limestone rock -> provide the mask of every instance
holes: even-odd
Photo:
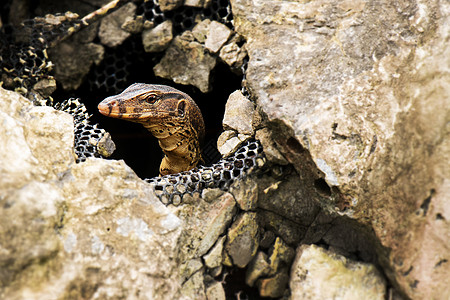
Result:
[[[43,299],[49,297],[57,299],[70,298],[107,298],[112,297],[125,298],[132,294],[144,299],[156,298],[171,299],[180,298],[180,286],[175,261],[181,229],[181,220],[163,206],[146,183],[139,179],[123,161],[109,161],[89,157],[85,162],[75,164],[73,149],[73,121],[70,115],[49,107],[34,107],[29,101],[15,93],[0,89],[0,120],[3,125],[0,137],[0,159],[1,163],[0,190],[0,243],[2,247],[0,258],[0,293],[4,299]]]
[[[197,24],[196,24],[192,30],[192,33],[194,37],[199,43],[204,44],[206,40],[209,33],[209,29],[211,24],[211,20],[210,19],[206,19],[204,20],[203,20]]]
[[[219,137],[217,143],[218,150],[221,154],[222,156],[226,157],[234,153],[243,143],[251,138],[251,137],[247,135],[241,134],[236,135],[235,131],[227,130],[222,133]]]
[[[38,93],[42,98],[47,99],[56,89],[56,81],[53,79],[43,79],[39,81],[33,86],[33,90]]]
[[[278,298],[283,296],[289,281],[289,277],[287,269],[278,273],[274,276],[269,278],[265,278],[258,280],[257,284],[261,297],[265,297]]]
[[[385,272],[391,281],[412,299],[449,297],[450,293],[449,243],[447,238],[450,234],[448,203],[450,170],[447,163],[450,150],[448,125],[450,90],[450,76],[446,68],[450,62],[448,5],[437,1],[416,2],[364,1],[329,2],[325,1],[287,2],[267,1],[262,5],[253,0],[231,0],[236,31],[247,39],[246,48],[250,57],[246,74],[247,86],[268,119],[270,129],[279,128],[274,138],[279,149],[301,176],[303,168],[299,156],[308,151],[316,164],[326,176],[324,181],[317,181],[317,187],[334,196],[323,200],[323,205],[368,227],[380,245],[377,250]]]
[[[121,29],[122,29],[132,34],[136,34],[142,32],[142,31],[144,28],[144,21],[145,23],[143,16],[136,16],[134,17],[128,16],[125,20],[123,24],[121,25]]]
[[[242,95],[241,91],[237,90],[230,95],[227,101],[223,121],[223,126],[225,130],[233,129],[242,134],[251,135],[253,134],[252,119],[254,112],[254,104]]]
[[[142,34],[142,41],[144,48],[145,52],[160,52],[166,49],[173,38],[172,27],[172,20],[168,20],[151,29],[144,30]]]
[[[223,248],[226,237],[227,236],[222,236],[224,237],[219,238],[213,248],[205,255],[203,257],[206,266],[211,269],[219,267],[222,263],[222,257]]]
[[[187,299],[198,299],[202,300],[204,299],[206,300],[205,287],[204,282],[203,275],[201,271],[197,272],[183,284],[182,289],[181,291],[183,295],[187,297]]]
[[[254,285],[257,279],[267,276],[271,270],[268,262],[267,261],[267,254],[261,251],[259,251],[252,261],[250,263],[247,269],[246,274],[246,284],[250,286]]]
[[[237,182],[232,185],[230,191],[233,195],[240,209],[246,211],[254,210],[257,208],[258,200],[258,187],[257,183],[253,180],[247,177]]]
[[[191,259],[182,263],[181,264],[179,268],[182,282],[184,282],[190,278],[194,273],[196,273],[203,268],[203,264],[200,258],[195,258],[197,259]]]
[[[352,261],[341,256],[314,245],[301,245],[297,251],[297,255],[292,266],[290,283],[292,298],[311,299],[385,299],[385,281],[373,265]]]
[[[280,152],[277,148],[276,144],[275,143],[271,137],[271,133],[269,129],[267,128],[262,128],[264,129],[257,130],[255,134],[255,138],[260,141],[263,147],[265,156],[266,156],[267,160],[280,165],[286,165],[289,163],[286,159]]]
[[[210,73],[216,64],[216,58],[209,54],[202,44],[195,42],[191,32],[187,31],[180,36],[175,37],[168,49],[165,51],[165,55],[161,60],[154,68],[155,75],[161,77],[173,80],[174,82],[187,85],[188,84],[195,86],[205,93],[210,91]]]
[[[159,6],[162,11],[169,11],[174,9],[182,5],[183,4],[183,0],[159,0],[158,2]]]
[[[232,225],[228,232],[226,245],[225,247],[227,254],[231,257],[233,264],[243,269],[252,259],[256,254],[259,244],[258,234],[259,230],[256,220],[256,213],[250,212],[243,212]]]
[[[239,38],[233,38],[221,48],[219,56],[223,61],[233,69],[240,70],[244,63],[244,59],[246,58],[248,54],[246,50],[245,45],[239,46],[238,41],[239,43]]]
[[[223,287],[222,283],[215,281],[213,283],[206,288],[206,296],[208,300],[226,300],[225,292]]]
[[[216,21],[212,21],[209,27],[209,32],[205,41],[205,47],[210,51],[213,53],[217,53],[220,49],[227,41],[231,35],[232,31],[225,25]]]
[[[93,43],[82,43],[76,42],[74,38],[72,38],[58,44],[49,50],[49,56],[55,65],[55,77],[57,81],[61,83],[62,87],[66,90],[73,90],[78,88],[82,83],[84,78],[88,73],[93,64],[99,64],[103,58],[104,52],[104,48],[100,45]]]
[[[187,204],[179,206],[176,210],[176,214],[185,222],[182,236],[179,242],[180,246],[180,258],[182,262],[194,258],[198,258],[204,255],[211,249],[218,239],[226,230],[235,214],[236,208],[236,203],[233,197],[230,193],[224,193],[213,201],[209,203],[199,198],[192,204]]]
[[[129,32],[122,29],[122,25],[126,22],[127,18],[134,15],[137,8],[135,4],[130,2],[103,18],[101,21],[98,35],[102,44],[109,47],[115,47],[121,44],[126,39],[130,36]]]
[[[210,0],[185,0],[184,3],[185,6],[200,7],[206,8],[210,5],[212,1]]]

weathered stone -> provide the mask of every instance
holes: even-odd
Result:
[[[206,298],[209,300],[226,300],[225,292],[223,287],[222,283],[215,281],[213,283],[206,287]]]
[[[384,280],[377,270],[373,265],[349,260],[342,256],[336,254],[314,245],[303,245],[298,248],[296,257],[292,266],[290,284],[292,298],[311,299],[385,299],[386,284]]]
[[[224,236],[219,239],[218,239],[216,243],[213,247],[207,254],[203,256],[204,261],[206,266],[211,269],[219,267],[222,263],[223,255],[222,257],[224,243],[226,238],[226,236]]]
[[[286,269],[282,271],[269,278],[260,279],[257,281],[257,285],[261,297],[266,297],[277,298],[282,297],[287,287],[289,280],[288,270]],[[292,299],[296,299],[294,296]]]
[[[197,272],[183,284],[181,291],[182,294],[190,299],[206,299],[204,280],[203,274],[200,270],[199,272]]]
[[[211,24],[211,20],[210,19],[207,19],[203,20],[197,24],[196,24],[192,30],[192,33],[194,37],[199,43],[204,44],[206,40],[209,30]]]
[[[177,8],[183,4],[183,0],[159,0],[158,2],[159,6],[162,11],[169,11],[174,9]]]
[[[270,271],[270,267],[268,262],[267,261],[267,256],[268,255],[263,252],[259,251],[257,254],[250,263],[247,269],[246,274],[246,284],[252,287],[255,283],[258,278],[264,277],[268,275]]]
[[[49,107],[34,107],[29,101],[15,93],[0,89],[0,121],[3,125],[0,137],[0,169],[0,243],[2,247],[0,258],[0,294],[7,299],[41,299],[50,296],[57,299],[72,298],[105,298],[116,297],[121,298],[138,294],[143,298],[155,298],[172,299],[180,297],[179,278],[175,263],[182,222],[160,203],[147,184],[141,180],[122,162],[91,158],[82,163],[75,164],[73,149],[73,123],[72,116]],[[112,189],[116,185],[121,187]]]
[[[98,35],[102,44],[109,47],[115,47],[121,44],[126,39],[130,36],[130,33],[122,29],[122,26],[125,22],[129,16],[133,16],[136,10],[136,6],[133,2],[129,2],[117,10],[108,15],[102,19],[100,24],[99,31]]]
[[[250,212],[243,212],[232,225],[228,232],[226,245],[225,247],[226,251],[231,258],[234,265],[243,268],[251,261],[256,254],[259,244],[259,239],[258,235],[259,229],[256,220],[256,213]]]
[[[172,27],[172,20],[168,20],[151,29],[144,30],[142,34],[142,41],[144,48],[145,52],[160,52],[166,49],[169,45],[173,38]]]
[[[180,240],[180,257],[181,261],[185,261],[189,259],[201,257],[207,253],[225,231],[229,225],[236,211],[236,203],[232,195],[228,193],[224,193],[214,201],[209,203],[201,199],[193,204],[179,206],[177,209],[177,215],[185,222],[183,230],[183,234]]]
[[[244,59],[246,58],[248,54],[246,50],[245,45],[239,46],[240,38],[242,37],[238,36],[233,38],[226,44],[221,48],[219,56],[224,62],[232,68],[240,70],[244,63]]]
[[[225,25],[216,21],[212,21],[209,27],[209,32],[205,41],[205,47],[210,51],[213,53],[217,53],[220,49],[227,41],[231,35],[232,31]]]
[[[121,26],[121,29],[128,32],[132,34],[136,34],[141,32],[144,28],[144,20],[143,16],[139,15],[141,16],[136,16],[134,17],[128,16],[125,20]]]
[[[213,189],[209,188],[203,190],[201,197],[203,199],[207,202],[212,202],[224,194],[224,191],[221,190],[217,188]]]
[[[223,121],[223,126],[226,131],[232,129],[242,134],[251,135],[253,134],[252,119],[254,112],[255,108],[253,103],[243,96],[241,91],[237,90],[230,95],[227,101]]]
[[[239,208],[245,211],[254,210],[257,208],[258,196],[258,188],[257,183],[253,180],[247,177],[247,178],[241,180],[234,183],[231,188],[230,191],[233,195],[235,199],[238,204]]]
[[[212,1],[210,0],[185,0],[184,3],[185,6],[200,7],[206,8],[210,5]]]
[[[285,165],[289,164],[288,163],[288,162],[284,156],[279,152],[275,143],[272,139],[270,130],[267,128],[262,128],[264,129],[257,130],[255,136],[256,139],[260,141],[263,147],[265,156],[266,156],[267,160],[272,162],[276,164]]]
[[[240,134],[233,136],[233,134],[230,134],[230,131],[224,131],[219,137],[217,142],[218,146],[218,150],[221,154],[222,156],[226,157],[234,153],[243,143],[251,138],[251,136],[242,134]]]
[[[286,268],[290,266],[292,261],[294,258],[295,254],[294,250],[287,245],[283,240],[277,237],[273,246],[270,250],[270,254],[268,257],[268,259],[270,270],[269,276],[273,275],[279,272],[282,268]]]
[[[299,243],[303,239],[305,235],[308,230],[308,226],[303,226],[294,222],[290,220],[285,217],[273,212],[264,210],[258,210],[258,216],[261,225],[267,230],[273,231],[276,235],[282,237],[286,241],[291,244],[295,244]]]
[[[194,273],[198,272],[202,267],[203,269],[203,264],[200,258],[195,258],[197,259],[191,259],[182,263],[179,268],[180,271],[181,281],[184,282],[191,277]]]
[[[255,1],[231,0],[236,31],[247,39],[246,47],[250,58],[246,74],[247,86],[267,116],[271,129],[277,126],[281,129],[274,138],[284,156],[302,173],[302,168],[298,153],[309,151],[317,166],[326,174],[325,182],[337,194],[322,203],[370,228],[382,247],[376,247],[385,272],[392,282],[412,299],[441,298],[450,294],[449,283],[442,278],[450,278],[450,268],[444,266],[449,259],[450,247],[447,237],[450,231],[444,220],[449,220],[447,210],[449,169],[447,165],[450,143],[448,127],[450,80],[446,67],[450,62],[448,5],[437,1],[416,2],[360,1],[329,2],[325,1],[290,2],[266,1],[263,6]],[[319,186],[326,188],[323,181]]]
[[[100,45],[93,43],[79,43],[74,41],[74,39],[69,39],[58,44],[54,47],[49,49],[49,56],[55,65],[55,77],[57,81],[61,83],[62,87],[66,90],[73,90],[78,88],[82,83],[84,78],[88,73],[93,64],[99,64],[103,58],[104,52],[104,48]]]
[[[56,81],[53,79],[43,79],[39,81],[33,86],[33,90],[40,94],[40,96],[44,98],[45,99],[49,97],[56,89]]]
[[[210,91],[210,73],[216,64],[216,58],[208,53],[202,44],[193,41],[193,37],[191,32],[187,31],[180,36],[175,37],[168,49],[165,51],[165,55],[161,60],[154,68],[154,72],[157,76],[173,80],[174,82],[187,85],[188,84],[195,86],[205,93]]]

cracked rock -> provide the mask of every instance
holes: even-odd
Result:
[[[205,93],[210,91],[210,73],[216,64],[216,58],[209,53],[203,45],[195,41],[191,31],[185,31],[182,35],[174,38],[174,39],[166,51],[164,56],[158,64],[154,68],[155,75],[161,77],[173,80],[174,82],[187,85],[189,84],[195,86]]]
[[[376,267],[370,264],[353,261],[317,246],[313,245],[303,245],[298,248],[296,257],[291,270],[291,278],[289,282],[293,299],[300,298],[307,299],[385,299],[386,284]]]
[[[241,91],[237,90],[230,95],[227,101],[223,121],[223,126],[226,131],[231,129],[236,130],[239,134],[253,135],[253,129],[252,122],[255,110],[254,104],[243,95]]]
[[[134,15],[136,10],[136,5],[130,2],[103,18],[100,23],[100,26],[98,35],[102,44],[111,47],[115,47],[121,44],[126,39],[130,36],[130,32],[129,32],[121,28],[126,21],[129,22],[127,18]]]
[[[217,53],[223,45],[224,45],[231,35],[232,31],[225,25],[216,21],[212,21],[209,27],[209,31],[205,41],[205,47],[210,51],[213,53]]]
[[[256,220],[256,213],[250,212],[243,212],[232,225],[228,232],[226,245],[225,248],[227,253],[232,260],[233,264],[243,269],[252,259],[256,254],[259,244],[258,234],[259,230]]]
[[[168,20],[164,22],[153,28],[142,31],[142,41],[144,48],[145,52],[160,52],[166,49],[169,45],[173,38],[172,27],[172,20]]]

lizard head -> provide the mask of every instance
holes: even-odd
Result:
[[[173,88],[167,86],[136,83],[127,88],[121,93],[117,95],[108,97],[101,102],[98,106],[99,112],[106,116],[142,123],[150,124],[154,123],[159,124],[176,119],[180,120],[186,118],[188,109],[199,109],[190,97],[186,94]],[[192,108],[192,103],[195,107]]]

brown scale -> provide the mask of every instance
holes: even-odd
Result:
[[[201,149],[200,147],[204,137],[204,121],[200,110],[191,97],[184,93],[169,86],[135,83],[127,88],[120,94],[106,98],[98,105],[98,109],[103,115],[139,123],[149,130],[158,140],[160,146],[165,154],[160,166],[160,176],[190,170],[196,167],[201,158]]]

